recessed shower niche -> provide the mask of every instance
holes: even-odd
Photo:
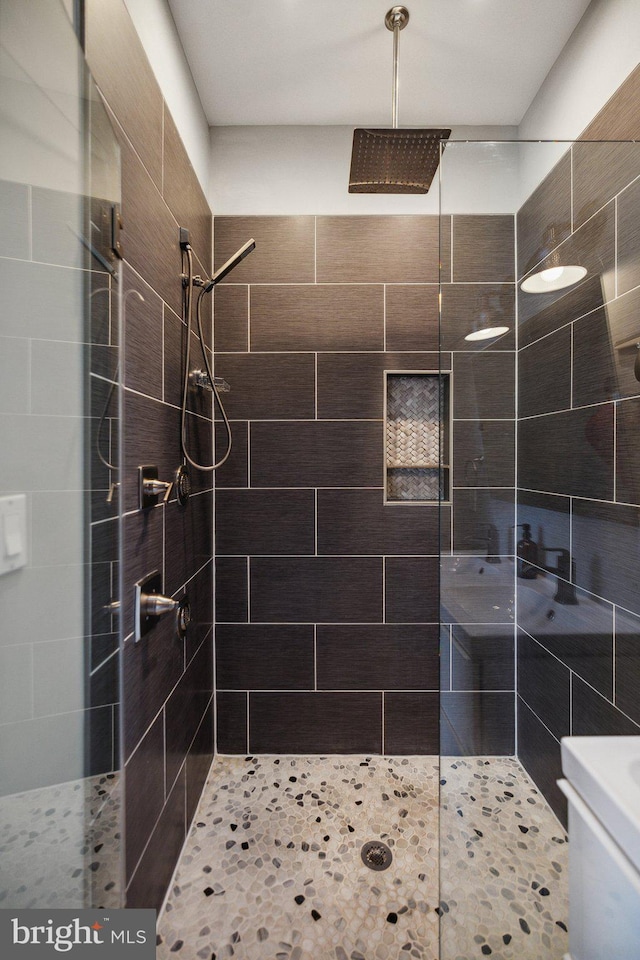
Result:
[[[424,503],[448,501],[450,496],[450,436],[449,414],[450,374],[435,372],[406,372],[398,373],[386,371],[385,376],[385,489],[387,502],[409,502]]]

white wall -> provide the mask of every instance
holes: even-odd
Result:
[[[177,128],[205,194],[208,187],[210,155],[209,134],[208,124],[168,5],[167,0],[124,0]]]
[[[585,14],[547,76],[519,125],[518,134],[521,140],[574,140],[581,134],[640,61],[640,0],[593,0]],[[521,172],[521,194],[523,198],[529,195],[568,148],[559,142],[543,151],[524,150]]]
[[[216,215],[279,214],[437,213],[439,193],[435,182],[427,196],[350,195],[347,190],[353,128],[341,126],[290,126],[268,127],[226,126],[211,129],[211,172],[207,196]],[[640,0],[593,0],[535,97],[518,128],[454,128],[451,139],[494,140],[527,139],[570,140],[578,136],[638,63],[640,48]],[[514,212],[567,149],[564,143],[521,148],[519,172],[515,168],[514,152],[510,146],[478,153],[478,148],[451,148],[444,154],[445,194],[447,212]]]
[[[348,194],[348,186],[353,130],[350,126],[229,126],[211,128],[211,175],[208,200],[216,215],[353,214],[413,214],[438,212],[438,175],[427,195]],[[456,180],[462,193],[456,197],[451,187],[447,193],[447,212],[512,212],[517,182],[512,151],[485,153],[486,164],[468,164],[469,153],[455,143],[445,148],[446,176],[451,183]],[[495,140],[515,138],[516,130],[510,127],[460,127],[453,130],[451,139]]]

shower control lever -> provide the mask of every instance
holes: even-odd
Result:
[[[160,502],[167,502],[173,486],[173,481],[163,481],[158,479],[158,468],[154,465],[146,465],[138,467],[139,479],[139,508],[142,509],[157,505],[159,498],[162,498]]]
[[[135,642],[141,640],[148,632],[152,630],[160,618],[169,613],[179,611],[180,602],[164,595],[163,590],[162,573],[155,571],[135,584],[135,601],[134,634]],[[179,625],[176,621],[176,631]]]

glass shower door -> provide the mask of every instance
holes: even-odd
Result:
[[[121,904],[118,796],[118,560],[119,526],[117,490],[118,400],[118,260],[113,251],[112,224],[120,193],[119,150],[62,2],[3,0],[0,16],[0,76],[1,128],[0,193],[3,224],[0,258],[0,450],[0,608],[0,903],[2,907],[73,907]]]

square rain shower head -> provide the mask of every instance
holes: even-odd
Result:
[[[349,185],[349,193],[424,194],[428,192],[439,163],[440,155],[440,142],[449,138],[451,129],[373,129],[357,128],[354,133]]]

